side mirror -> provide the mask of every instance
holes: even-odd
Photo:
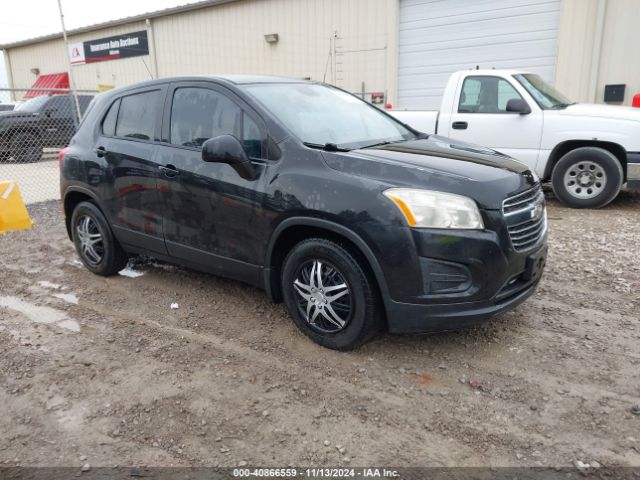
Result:
[[[531,109],[527,103],[522,99],[512,99],[508,100],[506,107],[506,112],[518,113],[522,115],[531,113]]]
[[[202,147],[202,158],[204,162],[221,163],[225,163],[229,165],[244,179],[251,180],[255,179],[255,168],[247,156],[240,141],[235,137],[231,135],[225,134],[206,140]]]

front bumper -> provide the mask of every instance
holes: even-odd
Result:
[[[536,245],[525,251],[516,251],[512,246],[509,235],[499,217],[485,218],[485,224],[492,225],[493,230],[443,233],[438,231],[412,230],[422,280],[421,293],[410,298],[385,298],[388,330],[393,333],[424,333],[451,330],[475,324],[490,317],[514,308],[533,294],[540,281],[545,266],[547,249],[547,235],[546,230]]]
[[[539,277],[524,288],[505,298],[474,302],[439,304],[410,304],[391,301],[387,308],[387,313],[389,317],[389,333],[426,333],[447,331],[471,326],[489,318],[517,307],[534,293],[541,277]]]
[[[627,187],[631,190],[640,191],[640,152],[627,152]]]

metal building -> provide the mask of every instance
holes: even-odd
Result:
[[[74,30],[69,34],[70,50],[75,63],[72,69],[78,88],[90,90],[124,85],[151,78],[187,74],[242,73],[274,74],[328,81],[376,102],[389,101],[400,108],[437,108],[447,76],[455,70],[476,67],[523,68],[540,74],[576,101],[603,101],[605,84],[625,84],[624,104],[629,104],[634,93],[640,92],[640,58],[629,50],[635,41],[640,20],[640,3],[636,0],[210,0]],[[11,87],[30,88],[42,75],[63,73],[69,70],[62,35],[58,34],[2,45]]]

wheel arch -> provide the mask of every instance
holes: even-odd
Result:
[[[364,240],[353,231],[344,226],[328,220],[299,217],[294,217],[283,221],[275,230],[270,239],[267,250],[264,273],[264,281],[265,289],[273,302],[281,302],[283,297],[280,285],[281,268],[287,254],[294,245],[307,238],[324,238],[335,241],[343,246],[360,259],[373,276],[386,311],[387,307],[388,290],[382,270],[373,252]]]
[[[65,216],[65,223],[69,239],[72,240],[71,229],[71,218],[74,210],[78,204],[84,201],[90,201],[97,205],[97,206],[104,214],[105,210],[100,204],[100,202],[94,193],[81,187],[70,187],[65,192],[62,202],[63,212]]]
[[[626,182],[627,174],[627,157],[626,150],[619,144],[612,142],[593,140],[569,140],[561,143],[555,146],[550,154],[545,168],[543,180],[547,181],[550,180],[553,170],[562,157],[573,150],[584,147],[594,147],[603,149],[609,152],[615,156],[621,164],[623,171],[623,183]]]

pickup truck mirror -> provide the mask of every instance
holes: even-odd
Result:
[[[237,138],[231,135],[226,134],[211,138],[205,141],[202,147],[202,158],[204,162],[219,163],[225,163],[229,165],[244,179],[251,180],[255,179],[255,169],[245,152],[243,146]]]
[[[525,101],[521,99],[509,99],[506,106],[506,111],[513,113],[518,113],[522,115],[529,114],[531,113],[531,109]]]

